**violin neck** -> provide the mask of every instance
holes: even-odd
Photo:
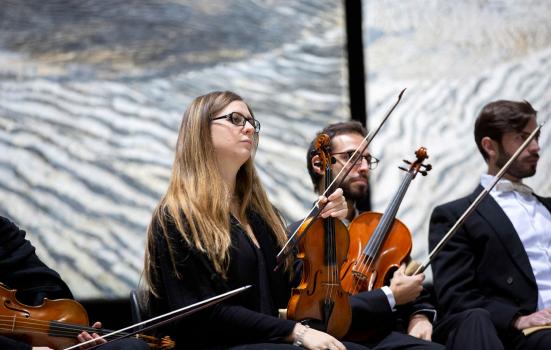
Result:
[[[336,246],[335,244],[336,240],[335,227],[335,222],[333,218],[327,218],[324,223],[325,233],[324,231],[325,239],[325,266],[337,266],[337,261]]]
[[[330,217],[324,220],[325,236],[325,262],[326,266],[330,266],[337,267],[337,255],[335,242],[336,242],[335,226],[335,222],[333,218]],[[331,166],[330,162],[325,166],[324,185],[325,190],[330,186],[332,179]],[[330,193],[327,194],[330,195]]]
[[[406,172],[400,186],[393,197],[390,203],[385,211],[369,241],[363,249],[363,253],[367,256],[376,256],[386,237],[392,226],[398,210],[405,195],[414,176],[410,172]]]

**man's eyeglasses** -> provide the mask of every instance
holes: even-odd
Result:
[[[210,119],[212,121],[222,119],[226,119],[230,121],[233,125],[245,127],[246,122],[249,122],[254,128],[255,133],[259,133],[260,129],[260,124],[257,120],[253,118],[249,118],[244,116],[239,113],[235,112],[234,112],[229,113],[229,114],[214,118]]]
[[[368,166],[369,169],[372,170],[376,168],[380,160],[374,157],[369,154],[363,155],[358,154],[354,157],[356,158],[352,166],[360,166],[362,161],[364,160],[367,162]],[[333,153],[330,155],[341,155],[342,160],[340,160],[344,163],[345,163],[350,159],[351,159],[355,151],[351,150],[352,151],[349,151]]]

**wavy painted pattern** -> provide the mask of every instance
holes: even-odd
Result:
[[[238,92],[251,104],[262,125],[261,143],[255,160],[271,197],[287,218],[294,220],[303,215],[314,197],[305,167],[306,143],[327,120],[346,119],[346,90],[344,86],[343,13],[341,6],[329,1],[208,1],[131,1],[87,2],[58,0],[39,5],[31,1],[10,1],[1,22],[11,24],[11,32],[0,35],[0,214],[9,216],[27,231],[41,258],[59,272],[79,298],[126,296],[138,283],[142,269],[145,234],[153,209],[167,186],[181,114],[192,98],[213,90],[228,89]]]
[[[551,3],[536,1],[470,1],[459,2],[445,1],[414,1],[410,2],[366,1],[364,9],[368,79],[370,126],[376,125],[386,108],[396,97],[400,89],[407,88],[403,100],[373,145],[373,153],[381,159],[381,165],[372,173],[373,207],[383,211],[403,177],[397,167],[403,158],[412,159],[414,150],[421,146],[427,147],[433,169],[426,178],[419,176],[413,181],[397,216],[406,223],[414,235],[414,257],[422,261],[427,255],[427,233],[430,214],[436,205],[461,197],[473,191],[486,167],[474,141],[473,130],[475,119],[482,107],[489,102],[500,99],[527,100],[539,111],[539,122],[548,120],[551,111],[551,25],[548,20],[551,13]],[[536,176],[525,181],[540,195],[551,196],[551,182],[548,175],[551,164],[551,132],[546,125],[540,136],[541,156]]]

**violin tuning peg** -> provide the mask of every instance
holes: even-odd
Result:
[[[407,171],[409,170],[401,166],[397,167],[401,170],[408,172]]]
[[[424,176],[428,175],[427,174],[427,171],[423,171],[425,170],[419,172]]]
[[[423,167],[424,167],[426,171],[428,171],[432,170],[432,165],[430,164],[426,164],[428,165],[423,165]]]
[[[409,161],[405,159],[402,161],[409,165],[413,164]]]

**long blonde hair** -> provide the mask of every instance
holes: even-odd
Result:
[[[210,128],[210,119],[234,101],[243,101],[241,97],[230,91],[216,91],[196,98],[184,113],[180,126],[172,172],[168,188],[155,210],[148,231],[148,240],[145,257],[145,280],[151,290],[155,294],[155,277],[154,226],[160,227],[168,244],[173,266],[178,278],[183,278],[176,268],[175,254],[168,238],[168,225],[174,225],[186,244],[196,250],[205,254],[216,271],[225,279],[229,261],[229,249],[231,244],[230,229],[230,198],[235,195],[240,201],[239,216],[243,218],[248,210],[253,210],[267,222],[280,246],[284,244],[287,238],[283,220],[271,204],[256,172],[252,158],[248,159],[237,172],[235,193],[229,194],[222,179],[215,157]],[[258,141],[256,137],[254,147]],[[248,105],[249,112],[253,115]]]

